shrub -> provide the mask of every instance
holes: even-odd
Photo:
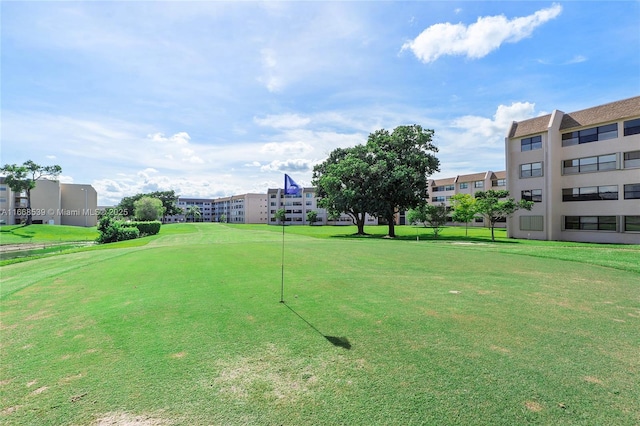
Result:
[[[122,225],[129,227],[134,227],[138,229],[141,237],[142,236],[155,235],[159,233],[161,225],[161,221],[132,221],[130,222],[126,222]]]
[[[133,239],[138,238],[140,235],[138,228],[134,227],[123,226],[123,223],[115,220],[111,220],[103,224],[101,219],[101,222],[98,227],[100,234],[96,241],[102,244]]]
[[[100,234],[96,241],[101,244],[127,240],[138,238],[140,235],[140,231],[137,227],[128,225],[118,220],[115,213],[107,211],[100,216],[97,228]]]

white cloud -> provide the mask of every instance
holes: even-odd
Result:
[[[146,136],[154,142],[163,143],[173,143],[179,145],[185,145],[189,144],[191,138],[187,132],[179,132],[169,137],[165,137],[163,133],[156,133]]]
[[[271,143],[264,144],[260,151],[260,152],[267,155],[278,157],[282,157],[302,155],[307,154],[313,151],[313,149],[308,143],[301,141],[293,141],[289,142]]]
[[[465,134],[469,135],[478,136],[485,140],[478,140],[476,137],[476,144],[483,145],[492,145],[503,140],[507,132],[513,121],[518,121],[533,117],[535,108],[535,104],[527,102],[516,102],[509,106],[499,105],[493,118],[489,118],[477,116],[464,116],[453,120],[451,127],[463,130]]]
[[[277,115],[268,115],[262,118],[254,117],[254,122],[261,126],[266,126],[276,128],[296,128],[303,127],[310,123],[312,119],[296,114],[279,114]]]
[[[261,171],[267,171],[271,172],[275,171],[284,172],[307,172],[312,170],[313,166],[316,162],[310,160],[304,159],[293,159],[284,161],[277,160],[270,163],[261,167]]]
[[[261,62],[263,70],[263,74],[258,79],[258,81],[265,85],[265,86],[269,92],[277,92],[281,90],[284,85],[282,78],[278,76],[277,69],[278,62],[276,58],[276,53],[274,49],[269,48],[265,48],[260,51],[261,57]]]
[[[444,55],[461,55],[473,59],[482,58],[498,48],[504,43],[515,43],[531,35],[536,28],[544,23],[557,17],[562,12],[562,5],[554,4],[549,8],[540,10],[531,15],[508,20],[504,15],[479,17],[476,22],[468,26],[462,24],[441,23],[430,26],[414,39],[405,43],[402,47],[402,51],[409,49],[423,62],[427,63],[432,62]]]

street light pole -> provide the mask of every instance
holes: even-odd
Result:
[[[87,227],[88,226],[87,221],[88,200],[88,192],[85,188],[81,188],[81,192],[82,190],[85,194],[85,207],[83,212],[85,223],[85,225],[83,226]]]

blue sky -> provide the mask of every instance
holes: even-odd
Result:
[[[114,204],[134,193],[173,189],[182,196],[218,197],[282,187],[284,173],[290,174],[299,184],[310,185],[313,166],[323,161],[333,149],[365,143],[369,132],[415,123],[434,130],[441,170],[434,178],[504,168],[504,138],[511,122],[559,110],[570,112],[640,94],[640,1],[566,2],[419,2],[164,2],[2,2],[1,7],[1,163],[21,163],[29,158],[43,165],[59,164],[63,170],[61,181],[92,184],[98,191],[100,205]]]

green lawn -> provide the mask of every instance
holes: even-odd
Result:
[[[353,227],[286,227],[284,258],[285,304],[279,303],[282,273],[282,227],[205,224],[164,225],[160,234],[133,245],[126,242],[4,266],[0,271],[1,335],[0,370],[1,424],[16,425],[154,424],[207,425],[429,424],[490,425],[540,424],[587,425],[600,424],[639,425],[640,365],[640,247],[507,240],[489,241],[487,230],[476,230],[466,239],[459,229],[446,229],[436,241],[425,228],[399,227],[400,239],[383,239],[385,227],[366,228],[371,237],[352,237]]]

